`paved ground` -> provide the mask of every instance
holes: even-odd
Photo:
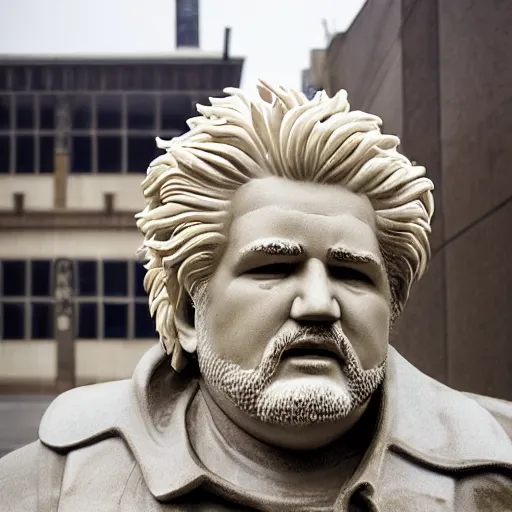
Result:
[[[53,399],[53,396],[45,395],[0,395],[0,458],[11,451],[31,442],[36,440],[39,423],[44,412]]]

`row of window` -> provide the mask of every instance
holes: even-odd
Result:
[[[137,94],[124,93],[112,94],[91,93],[74,95],[32,94],[0,94],[0,131],[56,130],[58,106],[65,105],[69,111],[69,128],[74,131],[88,130],[141,130],[153,133],[158,130],[173,130],[184,131],[186,127],[185,120],[195,114],[194,104],[206,101],[204,97],[199,100],[184,94],[179,95],[155,93]]]
[[[75,317],[76,335],[78,339],[117,339],[156,338],[154,323],[149,314],[147,295],[142,287],[145,271],[142,263],[123,260],[76,260],[74,264],[75,289],[73,298]],[[0,339],[9,340],[54,339],[54,305],[52,287],[53,262],[49,260],[2,260],[0,264]]]
[[[145,172],[150,162],[158,155],[163,153],[156,146],[155,137],[148,135],[133,135],[125,132],[113,135],[73,135],[65,138],[68,142],[70,161],[70,171],[74,173],[89,173],[136,172]],[[55,136],[45,135],[4,136],[0,134],[0,173],[50,173],[54,171],[55,163]],[[174,132],[164,132],[159,135],[165,139],[169,139],[178,134]]]
[[[212,64],[190,65],[184,63],[180,65],[103,65],[99,64],[46,66],[42,64],[33,66],[24,65],[0,66],[0,90],[9,91],[64,91],[73,90],[80,91],[119,90],[216,90],[220,91],[229,84],[235,83],[234,69],[229,66]]]

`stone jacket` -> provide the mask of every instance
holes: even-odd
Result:
[[[188,406],[199,389],[197,381],[173,371],[157,345],[140,360],[132,379],[77,388],[60,395],[50,406],[42,419],[38,441],[0,459],[0,512],[163,511],[277,510],[263,495],[249,494],[209,473],[199,462],[188,440],[185,417]],[[424,375],[390,347],[388,372],[383,386],[378,428],[371,445],[348,485],[341,490],[334,509],[340,511],[441,512],[512,511],[512,404],[500,400],[457,392]],[[299,497],[290,499],[278,510],[314,510],[302,507]]]

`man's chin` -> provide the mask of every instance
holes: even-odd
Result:
[[[256,402],[254,410],[248,411],[251,415],[264,422],[282,425],[309,425],[336,421],[341,420],[349,416],[357,406],[345,382],[334,382],[324,377],[320,378],[309,377],[275,381],[261,393]]]

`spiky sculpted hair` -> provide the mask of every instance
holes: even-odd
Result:
[[[424,176],[426,168],[414,165],[396,150],[400,142],[397,137],[380,133],[382,121],[376,116],[358,111],[350,111],[346,91],[342,90],[330,99],[322,90],[310,102],[303,93],[259,81],[259,99],[250,99],[241,89],[225,88],[226,98],[210,98],[211,106],[196,106],[200,116],[188,120],[189,132],[170,141],[157,140],[157,146],[167,152],[151,163],[142,185],[147,207],[137,215],[137,225],[145,237],[142,249],[149,261],[144,286],[149,295],[150,311],[156,318],[156,328],[165,351],[172,356],[172,364],[177,370],[183,366],[185,359],[175,326],[174,315],[185,293],[193,297],[197,289],[202,289],[215,267],[217,250],[226,240],[225,229],[231,198],[238,188],[253,179],[275,176],[300,181],[341,185],[354,192],[368,197],[376,213],[379,243],[386,265],[390,283],[394,319],[406,303],[412,283],[424,274],[430,255],[428,236],[433,209],[432,182]]]

